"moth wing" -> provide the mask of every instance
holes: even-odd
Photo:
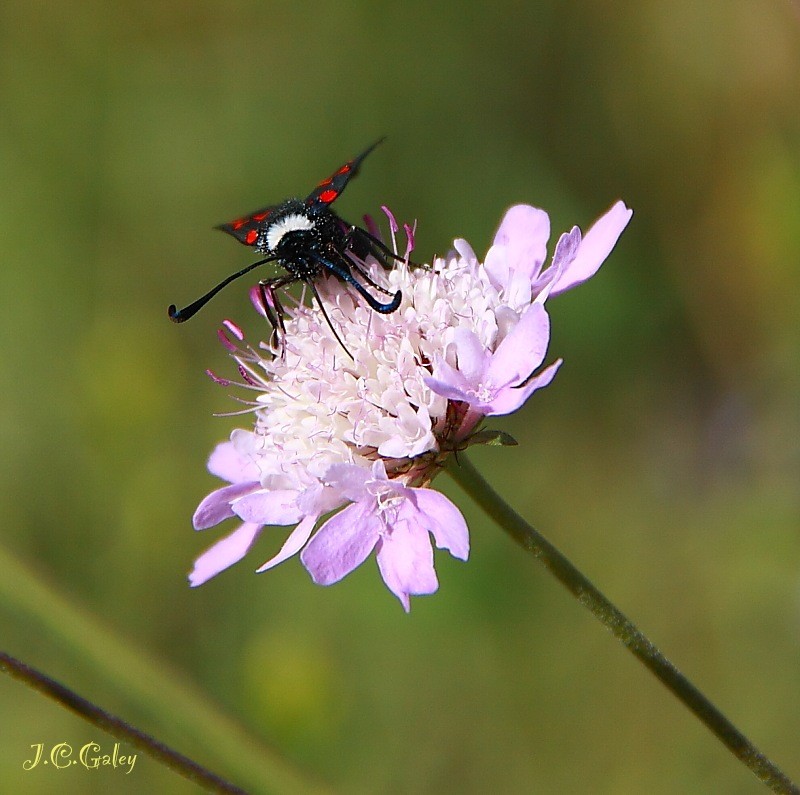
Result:
[[[254,246],[258,238],[259,229],[276,208],[275,205],[263,208],[229,222],[218,225],[215,228],[230,234],[242,243],[249,246]]]
[[[319,183],[305,201],[306,206],[316,210],[327,207],[338,198],[350,180],[357,175],[362,162],[385,138],[381,138],[370,146],[363,152],[355,158],[342,165],[334,174]]]

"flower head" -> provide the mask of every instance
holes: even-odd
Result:
[[[408,611],[410,595],[431,594],[438,588],[431,543],[465,561],[470,550],[466,525],[458,509],[442,495],[427,487],[451,454],[478,440],[477,430],[484,417],[512,413],[555,376],[560,360],[542,369],[549,343],[550,321],[544,304],[549,297],[589,278],[599,268],[627,224],[632,212],[619,201],[582,238],[577,226],[559,238],[551,265],[544,269],[550,220],[542,210],[520,204],[508,210],[483,264],[464,240],[455,240],[454,250],[428,267],[412,267],[406,262],[387,272],[374,262],[362,263],[366,274],[390,293],[401,291],[403,298],[398,310],[383,315],[373,311],[334,278],[322,279],[315,286],[343,345],[337,340],[318,305],[298,304],[287,308],[279,341],[248,347],[240,328],[227,320],[220,338],[236,360],[244,387],[255,394],[249,408],[255,420],[252,429],[238,429],[212,452],[208,470],[229,483],[206,497],[195,512],[194,525],[199,531],[236,516],[239,527],[198,557],[189,582],[197,586],[244,557],[265,525],[294,526],[278,554],[258,568],[263,572],[301,551],[300,559],[317,584],[333,584],[362,563],[374,551],[383,580]],[[315,531],[319,518],[338,510]],[[264,313],[258,292],[253,303]],[[398,228],[390,214],[393,238]],[[414,239],[406,226],[410,249]]]

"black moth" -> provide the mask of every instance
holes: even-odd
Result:
[[[228,277],[199,299],[181,310],[172,305],[168,309],[170,319],[177,323],[186,321],[229,283],[259,266],[274,260],[286,270],[286,274],[260,281],[261,298],[268,317],[276,329],[282,329],[282,308],[275,294],[275,290],[299,281],[309,286],[337,340],[341,342],[328,317],[315,285],[315,279],[328,272],[356,290],[374,311],[387,314],[397,310],[402,297],[399,290],[393,295],[375,283],[360,265],[370,254],[384,267],[390,267],[389,260],[402,260],[366,229],[344,222],[330,207],[358,171],[362,161],[384,139],[380,139],[355,158],[342,165],[333,175],[319,183],[305,200],[291,198],[216,227],[230,234],[245,245],[252,247],[266,256]],[[367,290],[362,281],[392,299],[382,304]]]

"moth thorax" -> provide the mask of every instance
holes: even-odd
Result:
[[[271,252],[275,252],[283,239],[288,233],[299,231],[307,231],[314,228],[314,222],[304,215],[297,213],[293,213],[275,221],[266,229],[265,241],[267,249]]]

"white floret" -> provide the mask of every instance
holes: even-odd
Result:
[[[256,456],[264,482],[302,481],[310,474],[318,478],[333,463],[360,463],[367,466],[372,455],[409,459],[437,449],[437,435],[447,408],[447,400],[433,392],[424,382],[435,356],[447,351],[455,329],[462,326],[474,331],[488,348],[496,341],[498,326],[495,314],[500,307],[499,295],[474,257],[455,253],[434,263],[434,269],[410,269],[401,265],[388,272],[376,266],[369,269],[370,277],[402,291],[404,300],[396,313],[376,314],[334,278],[318,283],[319,295],[353,359],[342,350],[316,305],[289,308],[285,317],[284,354],[258,361],[264,390],[257,399],[256,428],[252,433],[258,450]],[[290,215],[274,226],[273,246],[290,230],[309,228],[313,223],[301,215]]]

